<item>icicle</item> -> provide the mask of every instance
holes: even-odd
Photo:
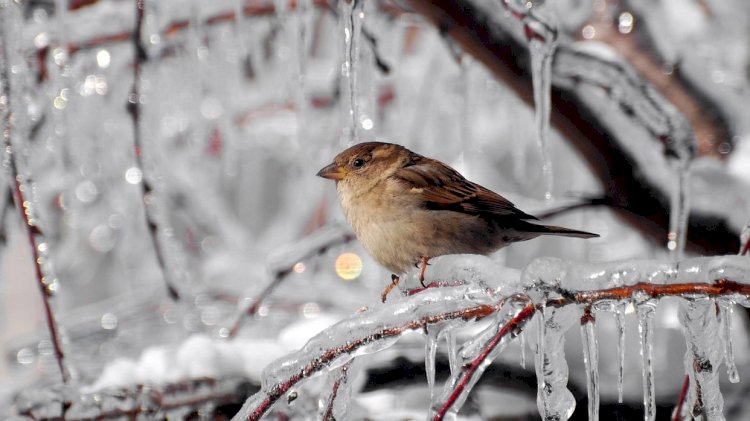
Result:
[[[647,301],[637,305],[636,309],[639,326],[640,342],[642,361],[644,415],[644,421],[655,421],[656,410],[655,389],[653,374],[653,322],[655,310],[655,303]]]
[[[529,49],[531,56],[532,80],[534,93],[536,137],[542,160],[542,168],[545,190],[544,196],[547,201],[552,200],[553,178],[553,171],[548,146],[551,101],[550,100],[551,78],[551,67],[555,44],[551,42],[547,42],[532,38],[529,42]]]
[[[599,385],[598,362],[598,344],[595,332],[595,326],[593,316],[591,319],[582,323],[581,328],[584,362],[586,367],[587,381],[588,405],[588,417],[589,421],[597,421],[599,418]]]
[[[553,180],[553,171],[548,148],[548,141],[551,105],[550,97],[551,87],[551,66],[556,46],[557,32],[556,18],[543,1],[503,0],[503,5],[514,14],[522,19],[525,26],[526,35],[529,42],[529,51],[531,62],[531,73],[534,95],[536,137],[542,160],[542,169],[545,191],[544,195],[546,200],[552,200]]]
[[[624,316],[624,307],[630,304],[626,303],[623,305],[617,305],[615,311],[615,320],[618,337],[617,349],[618,355],[618,370],[617,377],[618,399],[618,403],[623,403],[623,380],[625,357],[625,339]]]
[[[740,381],[739,374],[735,363],[731,335],[732,320],[734,304],[731,300],[717,299],[720,311],[722,338],[724,345],[724,356],[727,369],[727,374],[730,382],[737,383]]]
[[[308,22],[311,9],[310,0],[297,0],[297,36],[296,40],[297,54],[297,66],[298,84],[296,92],[297,130],[297,145],[304,145],[303,138],[306,128],[306,118],[308,110],[307,102],[307,98],[305,90],[306,84],[306,67],[308,39]]]
[[[670,214],[670,230],[668,234],[668,248],[671,252],[672,260],[676,262],[683,259],[686,239],[686,235],[689,212],[689,197],[688,193],[689,167],[690,163],[689,159],[679,159],[676,164],[676,170],[677,174],[676,181],[677,184],[672,192]]]
[[[569,307],[560,309],[550,308],[545,308],[543,312],[544,317],[540,317],[538,336],[538,342],[535,348],[535,366],[538,386],[537,399],[537,407],[544,420],[568,420],[574,411],[576,402],[571,392],[567,389],[568,369],[564,351],[564,333],[577,319],[577,309]]]
[[[723,411],[723,399],[719,387],[718,368],[722,361],[723,355],[721,345],[720,334],[714,301],[709,299],[698,300],[685,302],[680,308],[680,318],[687,345],[687,350],[685,356],[685,367],[690,377],[690,387],[686,401],[686,406],[692,415],[707,420],[724,420]]]
[[[451,375],[455,375],[458,371],[460,367],[459,366],[458,351],[456,334],[454,330],[449,330],[445,336],[446,340],[448,349],[449,367],[450,367]]]
[[[486,368],[507,346],[517,335],[519,330],[526,323],[527,318],[520,322],[517,328],[500,338],[497,336],[506,324],[527,309],[525,302],[520,301],[506,305],[504,310],[497,313],[494,318],[494,323],[485,329],[473,338],[465,343],[458,354],[459,363],[457,369],[446,382],[442,393],[438,401],[433,403],[430,410],[429,419],[433,419],[439,414],[444,415],[443,419],[455,419],[458,412],[476,383]],[[470,374],[468,378],[465,378],[467,368],[477,363],[477,359],[484,353],[487,353]],[[449,400],[453,402],[447,412],[441,412]],[[455,393],[460,386],[460,393]],[[490,346],[495,340],[494,345]]]
[[[340,10],[344,25],[344,38],[345,42],[344,61],[342,69],[342,74],[348,82],[347,89],[349,96],[349,107],[348,111],[351,126],[346,141],[347,147],[357,142],[358,138],[359,114],[357,99],[357,74],[362,22],[364,15],[362,8],[363,0],[356,0],[346,1],[344,0],[339,2],[340,6]]]
[[[428,329],[426,337],[425,352],[425,367],[430,398],[430,402],[432,402],[434,397],[435,367],[435,359],[438,340],[438,336],[440,333],[439,327],[435,326]]]
[[[525,371],[526,367],[526,358],[525,351],[526,345],[525,334],[521,333],[519,336],[520,356],[520,364],[521,366]]]

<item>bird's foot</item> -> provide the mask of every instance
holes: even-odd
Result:
[[[400,279],[397,275],[393,274],[391,276],[391,283],[387,285],[381,294],[381,301],[384,303],[386,300],[389,293],[397,286],[400,281]]]
[[[425,256],[422,256],[421,259],[419,275],[419,279],[422,286],[426,288],[427,287],[424,282],[425,272],[428,265],[429,257]]]

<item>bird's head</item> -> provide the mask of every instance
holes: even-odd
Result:
[[[402,166],[409,156],[409,150],[399,145],[380,142],[365,142],[351,147],[338,154],[331,164],[321,169],[317,174],[318,176],[336,181],[339,189],[351,187],[362,193],[366,192],[380,182],[386,179]]]

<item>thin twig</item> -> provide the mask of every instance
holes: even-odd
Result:
[[[318,234],[326,241],[320,242],[313,241],[313,247],[309,249],[304,249],[294,254],[292,258],[285,262],[276,264],[276,266],[273,270],[273,278],[257,296],[244,308],[240,312],[237,316],[234,323],[229,331],[228,338],[235,338],[245,319],[253,317],[258,311],[262,304],[281,283],[285,279],[294,271],[294,265],[316,256],[322,255],[333,247],[349,243],[354,239],[353,235],[348,231],[335,235],[331,235],[321,229],[311,234],[307,238],[314,240],[313,236]]]
[[[672,421],[680,421],[681,414],[683,405],[686,398],[689,387],[689,375],[685,374],[684,380],[678,400],[676,407],[673,414]]]
[[[399,325],[385,327],[367,336],[351,340],[338,347],[323,350],[318,357],[288,377],[264,392],[265,394],[255,406],[241,409],[242,415],[247,414],[243,419],[249,421],[257,421],[267,412],[276,401],[300,381],[326,368],[329,363],[343,355],[350,354],[367,344],[398,336],[408,331],[423,329],[429,325],[446,321],[459,319],[468,320],[483,318],[492,314],[498,309],[488,305],[478,305],[449,312],[431,314]],[[245,405],[252,405],[249,400]]]
[[[324,415],[320,418],[324,421],[336,421],[333,412],[334,405],[338,395],[339,390],[342,384],[347,382],[348,371],[350,367],[353,360],[351,360],[338,369],[337,374],[336,372],[337,377],[333,384],[331,392],[329,397],[327,401],[326,409],[323,414]]]
[[[515,316],[507,322],[472,361],[461,368],[460,379],[433,418],[434,421],[441,421],[456,402],[459,397],[468,385],[472,377],[479,367],[483,365],[488,356],[506,335],[515,331],[520,331],[524,325],[536,313],[536,308],[533,303],[529,303]]]
[[[4,81],[7,89],[6,107],[8,111],[5,114],[3,125],[3,145],[5,149],[9,176],[12,181],[15,200],[27,234],[35,269],[36,280],[41,294],[48,330],[63,383],[67,384],[70,380],[70,373],[66,366],[62,343],[53,309],[50,301],[52,294],[48,282],[54,281],[45,277],[44,262],[39,250],[49,246],[38,224],[32,217],[34,211],[32,202],[25,195],[25,191],[31,191],[31,186],[27,179],[22,183],[22,176],[19,170],[18,153],[14,153],[11,138],[13,130],[13,113],[10,75],[8,69],[10,65],[9,49],[7,44],[10,37],[3,35],[0,39],[2,43],[2,53],[4,64],[0,70],[1,74],[0,80]],[[7,28],[7,24],[3,21],[2,27]]]
[[[134,49],[133,76],[133,84],[128,104],[128,109],[133,122],[133,139],[136,165],[141,172],[141,203],[144,210],[148,231],[158,264],[169,295],[175,301],[181,298],[174,284],[165,259],[165,253],[158,237],[159,227],[156,216],[147,203],[147,198],[153,198],[153,188],[150,182],[144,174],[145,167],[142,156],[143,150],[141,132],[141,101],[140,97],[142,66],[147,59],[146,51],[141,39],[141,34],[144,18],[145,0],[135,0],[136,8],[136,21],[134,29],[131,35]]]

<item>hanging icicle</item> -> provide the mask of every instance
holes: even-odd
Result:
[[[656,303],[651,301],[647,301],[642,303],[637,304],[636,310],[639,324],[640,342],[642,361],[643,391],[644,417],[644,421],[651,421],[655,420],[656,414],[655,388],[653,372],[653,343],[654,339],[653,330],[653,325]]]

